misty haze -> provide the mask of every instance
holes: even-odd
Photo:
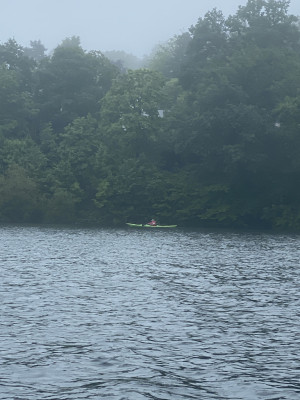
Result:
[[[136,0],[103,2],[94,0],[70,1],[11,0],[2,7],[0,57],[0,253],[1,336],[0,353],[2,362],[0,397],[7,400],[152,399],[177,400],[196,399],[293,400],[299,397],[299,359],[300,155],[300,37],[299,2],[283,0],[214,1],[153,1],[147,4]]]

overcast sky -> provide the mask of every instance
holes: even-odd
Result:
[[[0,42],[3,43],[13,37],[18,43],[24,46],[30,46],[30,40],[40,40],[48,50],[53,50],[65,37],[79,36],[83,49],[104,51],[113,50],[122,50],[140,57],[151,52],[155,45],[166,41],[175,35],[184,32],[208,11],[215,7],[223,11],[224,15],[235,14],[239,5],[245,5],[248,0],[94,0],[0,0]],[[300,0],[291,0],[290,13],[300,16]]]

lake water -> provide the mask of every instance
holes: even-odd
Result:
[[[97,399],[128,400],[160,399],[167,400],[200,399],[257,400],[300,399],[300,236],[280,234],[145,229],[92,229],[45,227],[0,227],[0,322],[0,400],[64,400]]]

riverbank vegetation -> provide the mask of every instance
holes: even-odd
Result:
[[[238,9],[235,15],[225,18],[221,11],[213,9],[186,32],[169,40],[167,44],[160,46],[144,68],[128,70],[118,63],[112,62],[99,51],[84,51],[77,37],[67,38],[49,55],[45,55],[45,49],[40,42],[31,42],[31,48],[24,48],[11,39],[0,45],[0,222],[80,222],[104,224],[122,224],[126,222],[143,222],[153,216],[163,223],[176,223],[180,225],[279,228],[300,229],[300,31],[298,18],[288,13],[289,2],[285,0],[249,0],[246,5]]]

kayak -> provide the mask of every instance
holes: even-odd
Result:
[[[176,225],[156,225],[142,224],[126,223],[128,226],[133,227],[137,227],[154,228],[174,228],[178,226]]]
[[[154,228],[174,228],[178,226],[176,225],[156,225],[142,224],[126,223],[128,226],[133,227],[137,227]]]

